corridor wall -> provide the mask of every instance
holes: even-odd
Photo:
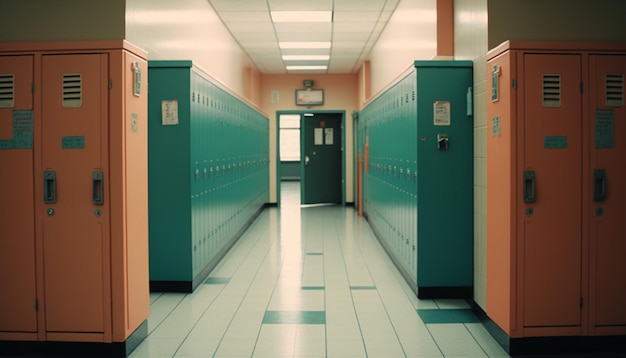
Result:
[[[269,128],[268,119],[248,104],[224,89],[190,61],[149,61],[149,68],[149,205],[150,285],[152,291],[168,291],[191,292],[200,284],[269,200]]]
[[[363,210],[370,224],[400,270],[420,298],[435,297],[471,297],[473,278],[473,150],[472,129],[473,121],[471,105],[472,63],[468,61],[415,61],[412,67],[358,113],[357,141],[359,154],[363,157]]]

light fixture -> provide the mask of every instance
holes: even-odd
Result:
[[[327,70],[328,66],[326,65],[289,65],[285,67],[288,70]]]
[[[331,49],[331,42],[279,42],[279,48],[284,49]]]
[[[282,58],[285,61],[326,61],[330,59],[330,55],[283,55]]]
[[[332,22],[332,11],[272,11],[270,12],[273,23],[278,23],[292,22],[305,23],[309,23],[314,22],[318,23],[323,22]]]

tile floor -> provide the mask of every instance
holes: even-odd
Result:
[[[199,288],[193,294],[155,293],[151,294],[151,314],[148,321],[149,337],[132,353],[131,358],[154,357],[398,357],[508,357],[469,309],[469,304],[460,300],[418,300],[387,256],[363,219],[358,219],[355,209],[338,206],[299,207],[299,183],[285,182],[282,186],[282,207],[266,209]]]

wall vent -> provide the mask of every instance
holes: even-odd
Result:
[[[606,74],[605,79],[605,103],[607,107],[619,107],[623,106],[624,102],[624,74]]]
[[[557,74],[543,74],[543,107],[561,107],[561,76]]]
[[[15,83],[13,74],[0,74],[0,108],[10,108],[14,107],[14,103]]]
[[[64,74],[63,77],[63,100],[62,100],[64,108],[76,108],[81,107],[82,103],[82,75],[79,73],[75,73],[73,74]]]

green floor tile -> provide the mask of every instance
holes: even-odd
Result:
[[[471,310],[467,309],[418,309],[417,312],[420,317],[425,324],[461,323],[476,323],[480,321]]]
[[[266,311],[262,324],[325,324],[325,311]]]
[[[204,283],[207,284],[215,284],[217,285],[221,284],[225,284],[229,283],[230,279],[231,278],[215,277],[210,277],[206,279]]]
[[[323,290],[326,288],[323,286],[302,286],[301,289],[304,290]]]
[[[306,255],[323,255],[323,253],[321,252],[307,252]]]
[[[350,286],[350,289],[353,290],[376,290],[376,286]]]

